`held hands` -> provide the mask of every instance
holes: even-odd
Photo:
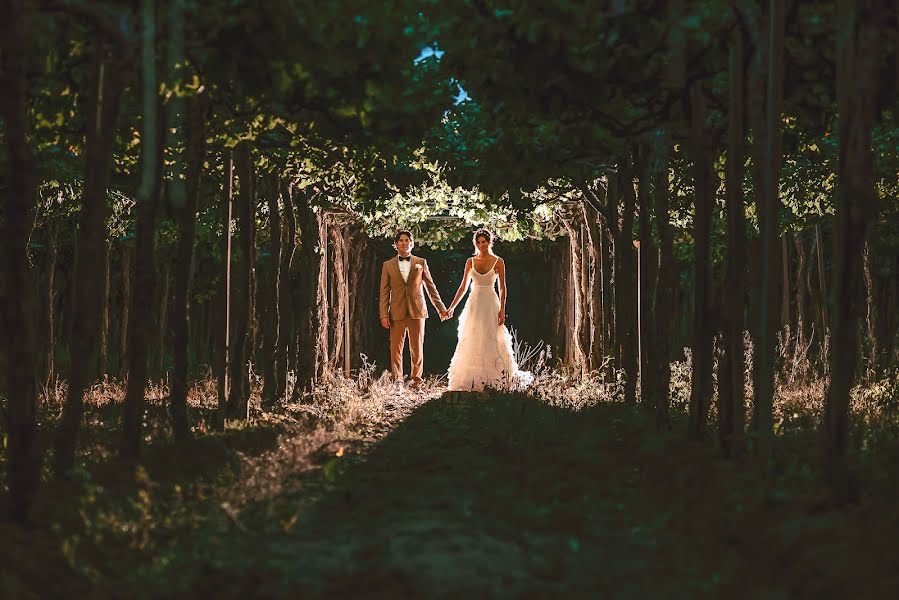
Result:
[[[454,307],[449,307],[448,309],[441,314],[441,321],[445,321],[453,317]]]

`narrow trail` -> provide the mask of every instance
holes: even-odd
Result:
[[[857,516],[815,512],[801,493],[791,496],[760,489],[748,469],[717,459],[713,448],[674,443],[675,437],[643,434],[640,410],[611,403],[577,412],[551,407],[526,397],[448,393],[418,407],[381,441],[359,451],[329,458],[300,489],[246,508],[241,515],[243,527],[209,536],[193,552],[205,562],[205,575],[180,582],[193,594],[213,594],[217,597],[612,597],[616,598],[777,597],[897,597],[897,549],[887,534],[873,540],[859,529]]]

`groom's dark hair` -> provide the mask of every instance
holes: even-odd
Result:
[[[414,242],[414,240],[413,236],[411,232],[407,230],[400,230],[398,231],[397,231],[394,237],[394,243],[398,242],[400,238],[402,235],[406,235],[410,240],[410,241]]]

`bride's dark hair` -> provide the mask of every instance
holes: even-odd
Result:
[[[472,237],[472,242],[475,247],[475,254],[477,254],[477,243],[478,239],[482,237],[485,238],[489,245],[492,247],[493,241],[493,234],[488,229],[484,228],[478,228],[474,233]]]

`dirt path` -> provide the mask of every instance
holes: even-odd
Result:
[[[204,563],[205,575],[180,582],[194,594],[213,594],[217,597],[611,597],[619,598],[776,597],[887,594],[899,590],[895,569],[888,569],[898,553],[866,540],[845,518],[809,514],[803,503],[780,494],[780,506],[754,494],[750,476],[716,457],[710,448],[679,445],[675,452],[664,437],[642,435],[639,412],[620,405],[604,405],[576,413],[548,406],[522,396],[490,398],[472,394],[446,394],[417,408],[383,440],[358,452],[331,453],[320,470],[309,474],[301,490],[249,506],[241,515],[242,527],[209,535],[193,552]],[[848,552],[864,552],[871,559],[853,561],[850,576],[841,573]]]

